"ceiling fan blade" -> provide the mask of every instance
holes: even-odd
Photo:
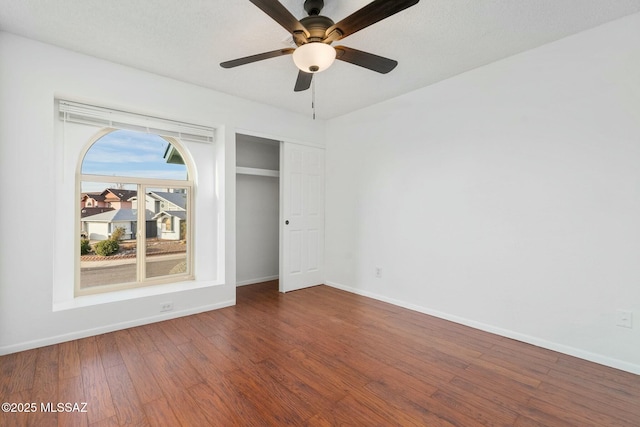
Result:
[[[292,34],[299,32],[303,32],[307,38],[310,35],[308,31],[278,0],[250,0],[253,4],[259,8]]]
[[[418,3],[420,0],[375,0],[332,26],[326,30],[325,42],[330,42],[344,38],[364,28],[391,16]]]
[[[231,68],[267,59],[285,55],[292,54],[295,49],[291,48],[285,48],[281,49],[240,58],[220,63],[220,66],[224,68]]]
[[[294,91],[297,92],[307,90],[311,85],[312,80],[313,76],[313,73],[307,73],[300,70],[295,84]]]
[[[385,74],[391,71],[398,65],[397,61],[369,53],[344,46],[336,46],[336,59],[351,63],[380,73]]]

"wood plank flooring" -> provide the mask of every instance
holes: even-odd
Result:
[[[341,425],[384,426],[640,426],[640,377],[324,286],[320,286],[283,295],[277,292],[277,281],[238,288],[237,306],[0,357],[0,402],[37,403],[35,413],[0,413],[0,426],[286,426],[330,426]],[[87,412],[43,412],[40,404],[73,403],[87,402]]]

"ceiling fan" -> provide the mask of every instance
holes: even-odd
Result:
[[[358,31],[393,15],[418,3],[420,0],[375,0],[337,23],[320,14],[324,4],[324,0],[305,0],[304,9],[310,15],[298,20],[277,0],[249,0],[255,5],[290,32],[297,48],[285,48],[227,61],[220,64],[223,68],[230,68],[267,59],[291,54],[299,71],[294,91],[303,91],[309,89],[314,74],[328,68],[336,59],[351,63],[384,74],[389,72],[397,66],[397,61],[355,49],[344,46],[330,46],[335,41],[340,40]]]

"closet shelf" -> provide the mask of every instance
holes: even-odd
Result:
[[[253,175],[259,176],[276,177],[280,176],[279,170],[274,170],[254,168],[246,167],[236,167],[236,174]]]

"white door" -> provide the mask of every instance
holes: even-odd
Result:
[[[280,280],[280,292],[287,292],[323,283],[324,255],[324,149],[283,142],[281,150],[281,211]]]

